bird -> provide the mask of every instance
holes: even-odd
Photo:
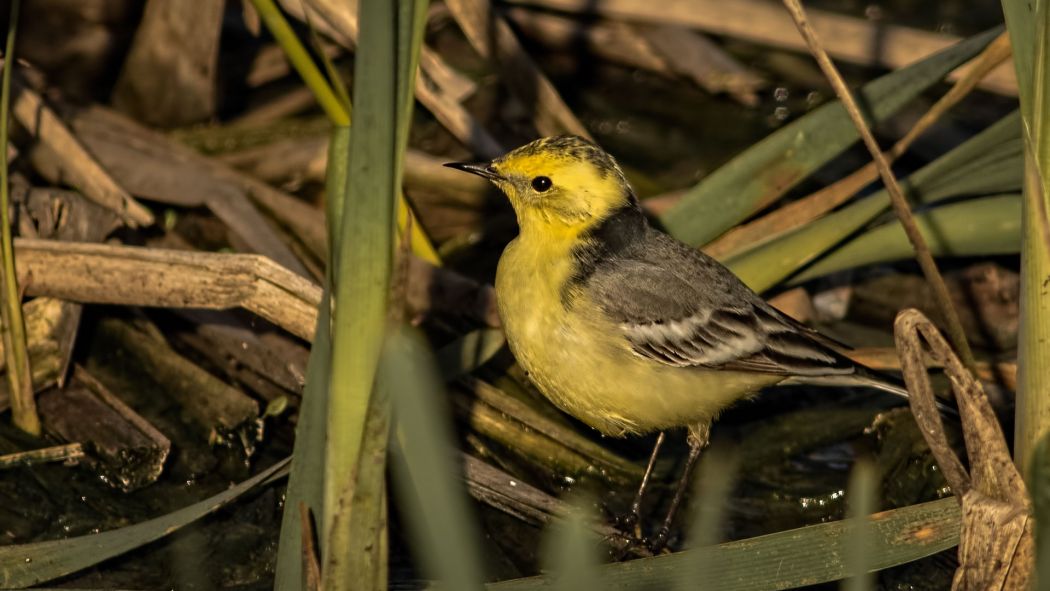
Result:
[[[907,397],[907,391],[891,379],[855,362],[839,351],[844,346],[778,311],[715,259],[654,227],[643,212],[637,196],[614,158],[592,142],[575,135],[543,137],[487,162],[454,162],[445,165],[487,179],[508,196],[520,230],[500,256],[495,279],[497,306],[509,348],[534,385],[553,405],[607,436],[619,437],[660,432],[628,520],[637,524],[642,497],[666,430],[686,427],[690,453],[667,517],[651,544],[656,551],[664,545],[696,460],[708,442],[711,423],[723,409],[768,387],[780,385],[867,386]]]

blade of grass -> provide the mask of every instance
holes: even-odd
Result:
[[[289,60],[333,124],[337,126],[346,126],[350,124],[350,104],[343,104],[330,85],[275,4],[274,0],[251,0],[252,4],[274,38],[281,47]]]
[[[359,21],[369,24],[361,29],[355,60],[354,102],[358,115],[350,141],[348,177],[334,259],[332,367],[327,381],[330,392],[325,453],[325,518],[321,526],[324,589],[385,589],[386,567],[382,560],[386,534],[383,471],[386,443],[386,428],[371,425],[370,417],[382,417],[384,412],[370,402],[386,323],[394,244],[393,229],[405,150],[418,52],[421,43],[426,5],[424,0],[403,0],[394,4],[384,0],[361,0]],[[335,517],[348,513],[348,527],[335,527]],[[353,499],[337,513],[336,502],[341,499]]]
[[[257,486],[270,484],[286,475],[289,459],[284,459],[249,479],[202,501],[156,518],[129,526],[90,535],[28,544],[0,546],[0,588],[15,589],[33,586],[85,569],[171,534],[198,519],[215,512]]]
[[[321,61],[331,87],[346,110],[347,114],[352,116],[351,100],[348,89],[344,83],[331,57],[325,50],[321,39],[310,18],[310,12],[306,10],[305,14],[307,26],[309,30],[311,42],[315,52]]]
[[[870,162],[850,175],[806,197],[789,203],[755,220],[734,228],[703,248],[706,253],[720,259],[729,258],[751,248],[779,237],[820,217],[848,200],[866,186],[878,178],[878,172],[874,162]],[[903,155],[917,139],[931,127],[947,112],[967,96],[987,74],[1010,56],[1009,39],[1005,31],[972,61],[963,77],[928,110],[891,149],[886,151],[886,159],[891,162]]]
[[[689,530],[687,549],[694,549],[715,547],[721,538],[721,533],[725,523],[728,496],[732,491],[738,466],[735,459],[719,448],[714,447],[704,453],[694,485],[697,490],[693,520]],[[696,559],[685,566],[692,572],[674,587],[675,591],[688,591],[695,588],[695,581],[706,581],[721,576],[718,564],[713,561],[714,555],[708,552],[701,552]]]
[[[478,533],[475,529],[476,520],[471,511],[455,459],[455,445],[442,384],[434,366],[433,357],[419,336],[403,327],[392,332],[386,341],[376,387],[388,393],[394,405],[395,426],[392,453],[395,488],[413,546],[427,576],[442,582],[445,589],[481,589],[482,574]]]
[[[718,545],[608,565],[601,567],[605,588],[662,591],[678,584],[697,584],[688,565],[698,560],[706,560],[719,566],[719,576],[704,581],[704,591],[761,591],[809,586],[842,579],[849,575],[845,560],[846,548],[851,530],[846,522],[836,521]],[[954,497],[879,513],[868,518],[872,533],[869,571],[875,571],[907,563],[955,546],[959,542],[960,514],[959,503]],[[496,591],[530,591],[550,588],[550,577],[540,576],[489,584],[486,588]]]
[[[1046,581],[1050,580],[1050,437],[1044,437],[1033,451],[1030,475],[1028,479],[1028,483],[1032,498],[1033,513],[1035,518],[1035,538],[1036,546],[1034,588],[1042,590],[1047,588]]]
[[[15,67],[14,52],[20,4],[20,0],[13,0],[11,4],[0,93],[0,250],[3,259],[2,282],[4,288],[1,318],[7,381],[11,395],[12,420],[15,426],[34,435],[41,434],[41,426],[35,403],[24,322],[15,266],[9,202],[10,183],[8,165],[8,150],[12,72]]]
[[[783,0],[797,27],[805,39],[811,52],[842,102],[876,164],[880,175],[888,192],[893,209],[914,248],[916,257],[942,315],[952,344],[971,373],[976,373],[976,362],[946,285],[927,246],[924,238],[915,221],[910,205],[905,197],[889,164],[871,132],[857,103],[841,75],[829,57],[815,31],[809,24],[804,10],[799,0]]]
[[[576,498],[567,514],[561,519],[554,522],[548,530],[545,542],[544,570],[552,573],[552,588],[558,591],[574,591],[586,589],[604,589],[609,588],[602,579],[602,572],[599,568],[598,540],[587,524],[595,521],[588,508],[593,504],[584,498]]]
[[[917,215],[916,220],[934,256],[986,256],[1018,253],[1020,249],[1022,199],[1020,195],[999,195],[947,205]],[[845,243],[791,279],[789,284],[797,284],[842,270],[873,264],[910,258],[913,251],[900,225],[894,221],[877,227]]]
[[[866,461],[858,461],[853,470],[847,491],[849,535],[845,558],[846,568],[851,577],[844,580],[841,587],[845,591],[868,591],[874,589],[874,578],[871,574],[872,554],[872,530],[869,516],[876,510],[876,480],[874,467]]]
[[[1047,2],[1027,2],[1023,0],[1003,0],[1003,9],[1014,52],[1025,138],[1025,174],[1021,260],[1022,288],[1020,298],[1021,319],[1018,340],[1018,382],[1014,458],[1022,474],[1026,474],[1035,446],[1050,430],[1050,375],[1045,362],[1050,356],[1050,295],[1045,292],[1045,278],[1050,276],[1050,251],[1047,213],[1050,196],[1050,88],[1050,7]]]
[[[1020,142],[1009,140],[1016,137],[1017,113],[1007,116],[992,126],[905,179],[904,184],[911,196],[921,202],[928,203],[951,196],[956,192],[979,194],[1016,190],[1020,182],[1018,175],[1020,162],[1016,149]],[[780,238],[728,260],[726,264],[756,291],[766,291],[866,225],[889,206],[888,197],[885,191],[880,191]]]
[[[306,381],[297,426],[289,484],[286,494],[285,507],[303,507],[312,514],[317,528],[326,520],[324,501],[326,423],[330,394],[327,379],[331,372],[331,289],[338,251],[334,244],[337,240],[337,221],[341,220],[349,167],[350,128],[343,126],[333,128],[330,137],[326,176],[326,212],[328,251],[331,255],[326,278],[327,286],[318,309],[316,330],[307,367]],[[304,556],[302,520],[297,512],[284,510],[275,575],[275,589],[303,589]]]
[[[302,525],[299,511],[287,509],[303,505],[312,512],[316,524],[320,525],[325,517],[323,500],[324,496],[325,430],[329,393],[326,381],[331,366],[330,295],[326,290],[319,308],[317,327],[306,372],[306,383],[299,412],[289,480],[278,548],[274,588],[284,590],[303,589],[303,568]]]
[[[660,217],[660,221],[669,232],[689,244],[703,245],[775,201],[817,169],[852,145],[858,136],[841,104],[832,102],[817,109],[775,132],[736,157],[697,184],[675,205]],[[973,37],[913,65],[890,73],[866,85],[859,93],[875,121],[880,121],[897,112],[914,98],[940,80],[949,72],[978,53],[998,34],[999,30],[993,30]]]

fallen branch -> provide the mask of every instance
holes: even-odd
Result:
[[[27,285],[27,295],[44,295],[82,303],[181,308],[223,309],[241,307],[253,312],[305,340],[312,340],[322,288],[260,255],[193,252],[136,247],[26,239],[15,239],[16,259],[20,281]]]

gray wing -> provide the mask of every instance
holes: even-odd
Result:
[[[857,369],[852,361],[823,344],[823,337],[771,307],[724,267],[709,257],[653,230],[644,246],[603,261],[581,287],[587,297],[600,305],[606,315],[620,325],[624,337],[638,355],[672,366],[732,369],[793,376],[826,376],[851,374]]]

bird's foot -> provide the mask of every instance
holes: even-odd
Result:
[[[634,505],[629,512],[623,514],[619,514],[614,517],[614,521],[615,527],[626,534],[632,535],[636,541],[645,541],[641,529],[640,507]]]
[[[670,537],[670,530],[664,525],[653,538],[647,540],[647,545],[649,550],[654,556],[660,554],[665,550]]]

